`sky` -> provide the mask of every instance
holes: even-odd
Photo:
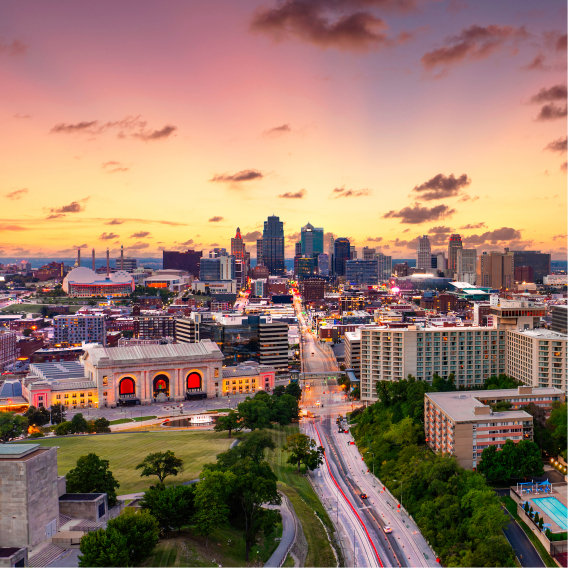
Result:
[[[559,0],[281,0],[125,0],[117,1],[24,0],[0,3],[0,257],[74,256],[77,247],[115,254],[122,244],[128,256],[161,256],[161,250],[229,248],[238,226],[252,253],[267,215],[278,215],[285,224],[287,256],[291,256],[301,227],[309,222],[329,235],[349,238],[358,249],[369,246],[398,258],[414,257],[418,235],[429,234],[434,251],[446,250],[450,233],[461,233],[465,246],[479,250],[526,249],[552,253],[554,259],[566,259],[566,2]]]

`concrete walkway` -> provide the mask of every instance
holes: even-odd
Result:
[[[281,540],[277,548],[265,565],[265,567],[272,568],[279,568],[283,564],[290,549],[295,539],[296,533],[296,527],[293,515],[287,507],[285,498],[283,498],[282,505],[270,507],[279,510],[282,517],[283,531]]]

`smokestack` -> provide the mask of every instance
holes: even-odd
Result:
[[[106,257],[106,264],[107,278],[111,277],[110,276],[110,272],[109,257],[109,250],[107,246]]]
[[[120,263],[120,269],[122,270],[124,269],[123,262],[124,259],[123,254],[123,246],[121,245]]]
[[[93,247],[92,252],[92,270],[95,271],[95,250]]]
[[[81,265],[81,250],[79,247],[77,257],[77,264],[79,268]]]

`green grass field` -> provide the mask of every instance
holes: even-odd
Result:
[[[226,433],[202,432],[161,432],[102,435],[95,435],[47,439],[39,439],[32,441],[47,447],[58,446],[58,473],[62,476],[75,466],[78,458],[89,453],[96,453],[100,458],[109,460],[111,470],[120,484],[118,495],[142,491],[156,482],[158,478],[148,477],[140,478],[140,472],[134,468],[150,453],[171,450],[184,461],[184,471],[176,477],[171,477],[166,480],[166,485],[192,480],[198,477],[204,463],[214,462],[217,454],[227,449],[232,440],[228,439]]]
[[[25,314],[34,313],[41,314],[41,309],[44,304],[23,304],[14,304],[0,310],[0,313],[6,313],[17,314],[23,312],[27,313]],[[74,313],[80,309],[83,305],[70,305],[69,308],[70,313]]]
[[[279,480],[279,489],[289,498],[302,525],[308,544],[308,552],[305,567],[324,566],[336,566],[336,559],[323,524],[327,527],[330,532],[334,531],[333,524],[319,499],[311,487],[307,478],[297,473],[296,467],[286,463],[288,452],[283,452],[281,448],[286,442],[287,436],[298,433],[298,425],[286,426],[272,430],[277,447],[275,451],[267,451],[267,458]]]

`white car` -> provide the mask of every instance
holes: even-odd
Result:
[[[388,534],[388,533],[392,533],[392,528],[388,525],[383,528],[383,530],[384,532]]]

